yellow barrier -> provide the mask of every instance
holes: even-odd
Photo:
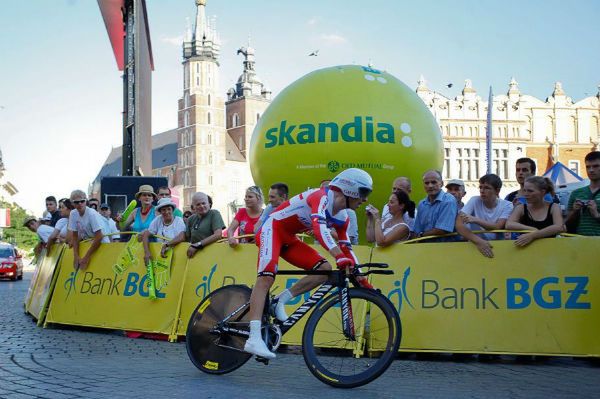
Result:
[[[25,299],[25,311],[33,316],[37,320],[39,325],[43,322],[46,310],[51,297],[53,286],[53,282],[56,273],[55,272],[63,251],[63,245],[56,245],[51,248],[50,253],[40,257],[34,276],[31,281],[27,296]]]
[[[388,262],[396,272],[394,276],[374,276],[373,283],[393,302],[400,312],[403,329],[401,349],[411,351],[428,350],[433,351],[589,355],[600,356],[600,342],[597,331],[600,320],[600,271],[598,260],[600,239],[593,237],[539,239],[525,248],[518,248],[510,241],[497,241],[493,243],[495,257],[491,259],[481,256],[475,246],[469,243],[441,243],[398,245],[384,249],[376,248],[371,259],[375,262]]]
[[[146,270],[143,264],[143,253],[139,255],[135,264],[119,275],[113,271],[113,267],[126,244],[122,243],[101,244],[94,254],[88,267],[84,270],[75,271],[73,267],[73,250],[66,248],[60,263],[60,270],[46,319],[47,323],[67,324],[170,334],[176,317],[175,313],[183,280],[187,246],[181,245],[174,249],[171,268],[171,279],[167,286],[157,293],[157,299],[153,300],[149,299],[146,284]],[[150,244],[153,257],[159,257],[160,244]],[[91,243],[81,243],[81,253],[85,253]]]

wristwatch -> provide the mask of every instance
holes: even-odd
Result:
[[[191,245],[193,247],[198,250],[204,249],[203,248],[203,244],[201,239],[199,242]]]

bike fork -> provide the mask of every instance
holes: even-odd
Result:
[[[342,315],[343,332],[346,337],[354,342],[356,340],[355,331],[352,308],[351,302],[350,302],[348,290],[349,282],[348,278],[346,276],[346,284],[338,290],[340,298],[340,302]]]

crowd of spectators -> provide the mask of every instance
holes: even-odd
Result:
[[[556,236],[567,231],[581,235],[600,236],[600,151],[593,151],[585,156],[585,165],[590,184],[571,192],[565,218],[558,202],[553,183],[547,178],[535,176],[535,162],[529,158],[521,158],[516,161],[515,172],[520,188],[503,198],[499,197],[503,182],[496,174],[486,174],[479,179],[479,195],[471,197],[467,203],[462,203],[466,193],[464,181],[452,178],[445,185],[441,173],[436,170],[427,170],[422,177],[423,188],[427,195],[416,204],[411,198],[412,188],[411,181],[406,176],[394,179],[388,201],[380,209],[372,204],[366,206],[366,227],[364,231],[367,241],[382,247],[409,240],[433,242],[466,240],[472,243],[485,257],[493,257],[491,241],[513,237],[515,246],[523,247],[540,238]],[[55,243],[67,242],[74,249],[74,267],[86,269],[91,256],[101,243],[121,240],[120,232],[126,230],[139,233],[138,239],[143,242],[146,260],[150,259],[149,243],[155,240],[162,243],[161,254],[181,242],[188,242],[187,256],[192,257],[205,247],[225,237],[231,247],[254,242],[254,235],[273,211],[289,199],[289,188],[284,182],[271,185],[266,201],[259,186],[247,187],[243,207],[239,209],[227,228],[219,211],[212,208],[212,199],[206,193],[198,192],[192,196],[191,210],[181,211],[172,200],[170,187],[160,187],[155,191],[151,185],[141,185],[135,196],[139,205],[124,221],[120,214],[112,215],[109,205],[94,198],[87,198],[86,193],[75,189],[69,197],[57,201],[53,195],[46,198],[46,211],[42,219],[28,217],[23,224],[39,236],[40,243],[35,250],[37,254],[45,244],[49,249]],[[358,243],[359,231],[355,214],[349,216],[348,235],[353,244]],[[79,241],[89,239],[93,242],[83,256],[79,253]],[[502,233],[498,230],[519,231],[514,235]],[[327,187],[328,181],[321,181],[321,188]]]

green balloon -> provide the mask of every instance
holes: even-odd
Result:
[[[374,179],[374,191],[368,201],[380,209],[388,200],[394,178],[401,176],[409,177],[413,183],[412,199],[417,203],[425,195],[421,183],[423,173],[429,169],[441,169],[443,161],[443,143],[437,122],[427,107],[414,91],[389,73],[362,66],[346,65],[316,70],[293,82],[277,96],[261,117],[253,133],[250,149],[250,167],[255,182],[266,190],[274,182],[283,182],[289,185],[291,196],[311,187],[318,187],[322,180],[331,179],[345,169],[355,167],[367,171]],[[363,222],[359,222],[359,230],[364,237]],[[364,213],[359,210],[357,214],[361,220]]]

